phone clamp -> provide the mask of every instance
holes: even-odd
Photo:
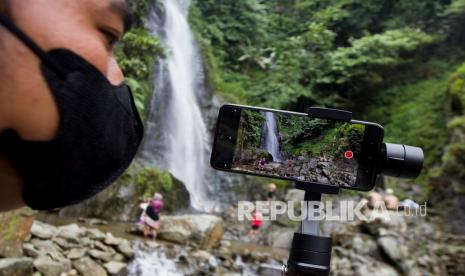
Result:
[[[306,216],[301,223],[300,232],[295,232],[293,238],[286,270],[286,275],[290,276],[307,275],[328,275],[330,271],[330,265],[332,245],[332,241],[331,237],[321,236],[320,229],[320,221],[310,219],[310,215],[308,211]],[[316,183],[295,182],[295,188],[305,191],[304,201],[307,204],[319,202],[321,201],[322,194],[338,194],[339,190],[338,186],[323,185]],[[311,107],[308,111],[308,117],[334,120],[348,122],[352,120],[352,113],[348,111],[334,109]],[[309,210],[311,206],[307,206],[307,211]]]

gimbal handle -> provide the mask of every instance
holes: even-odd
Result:
[[[300,231],[294,233],[292,244],[288,261],[286,274],[287,276],[310,275],[328,275],[330,271],[330,264],[332,245],[332,241],[330,237],[320,236],[320,222],[317,220],[310,220],[308,212],[307,215],[301,223]],[[310,202],[320,202],[322,193],[329,194],[336,194],[340,191],[338,186],[324,185],[317,183],[310,183],[296,182],[295,187],[305,191],[304,201],[308,204]],[[335,120],[339,121],[350,122],[352,118],[352,113],[348,111],[324,108],[313,107],[308,110],[309,117]]]

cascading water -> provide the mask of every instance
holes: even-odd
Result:
[[[275,118],[273,112],[264,112],[265,118],[265,122],[263,126],[263,131],[264,135],[263,140],[263,146],[265,150],[269,152],[272,156],[274,162],[281,162],[281,157],[279,143],[279,137],[278,130]]]
[[[206,210],[212,207],[214,203],[208,199],[208,184],[206,180],[206,173],[209,169],[207,158],[209,147],[209,136],[199,102],[205,97],[201,86],[204,76],[200,55],[191,30],[187,21],[187,3],[174,0],[163,0],[164,10],[162,15],[154,14],[151,24],[151,28],[161,39],[167,47],[167,58],[159,61],[156,70],[155,88],[154,95],[151,102],[150,113],[148,117],[142,158],[155,166],[161,167],[169,171],[178,179],[184,183],[190,194],[191,204],[194,208]]]

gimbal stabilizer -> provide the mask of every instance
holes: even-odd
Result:
[[[307,217],[301,223],[301,227],[300,232],[294,233],[292,244],[285,274],[289,276],[306,275],[328,275],[330,271],[330,265],[332,242],[330,237],[320,236],[320,228],[319,221],[315,220],[310,220],[307,212]],[[421,171],[423,164],[423,152],[421,148],[405,145],[384,143],[381,152],[381,158],[378,164],[378,174],[382,174],[397,177],[414,178],[418,176]],[[331,194],[336,194],[340,191],[338,186],[333,186],[296,182],[296,188],[305,191],[304,201],[308,202],[313,201],[320,201],[322,193]],[[309,117],[327,119],[345,122],[350,122],[352,119],[352,113],[347,111],[323,108],[310,108],[308,112]]]

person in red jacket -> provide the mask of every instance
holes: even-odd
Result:
[[[255,211],[252,218],[251,225],[251,229],[248,235],[252,238],[255,238],[258,233],[259,229],[263,223],[263,220],[262,213],[258,211]]]

